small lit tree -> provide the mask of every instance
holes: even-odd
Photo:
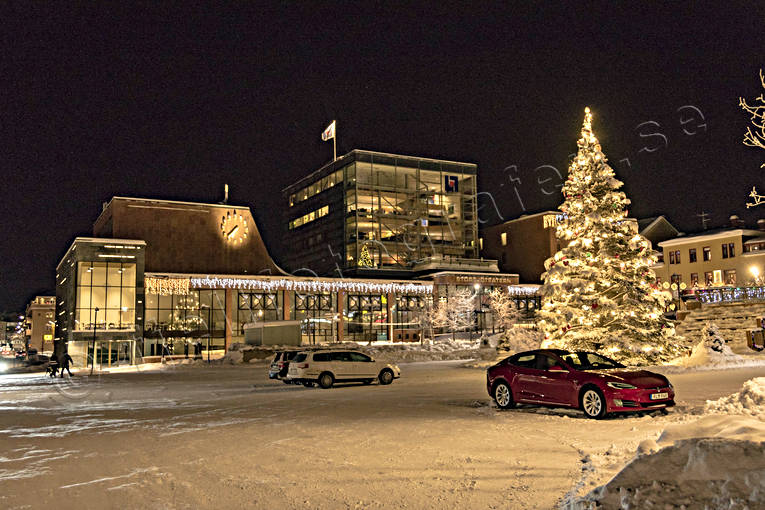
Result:
[[[489,303],[495,322],[501,329],[506,330],[513,328],[520,318],[522,313],[517,307],[515,301],[506,290],[495,288],[489,294]]]
[[[456,331],[463,331],[472,327],[474,322],[473,317],[473,313],[475,309],[475,295],[467,289],[458,289],[454,294],[450,295],[448,300],[444,299],[438,301],[433,310],[432,322],[435,327],[444,328],[450,331],[454,340]]]

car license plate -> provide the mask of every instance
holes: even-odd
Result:
[[[668,393],[666,392],[661,392],[663,393],[659,393],[651,394],[650,397],[651,400],[656,400],[667,399],[668,397]]]

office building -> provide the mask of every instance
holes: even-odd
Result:
[[[283,191],[287,209],[285,221],[286,238],[291,246],[283,261],[289,271],[326,276],[354,276],[407,278],[440,270],[497,272],[496,261],[478,260],[477,222],[477,168],[475,164],[358,150],[353,150],[291,185]]]

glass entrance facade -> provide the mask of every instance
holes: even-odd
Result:
[[[131,331],[135,329],[136,305],[136,264],[132,262],[128,263],[118,262],[77,262],[77,302],[74,326],[75,331],[112,330],[127,330]]]

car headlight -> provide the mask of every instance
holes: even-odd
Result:
[[[631,384],[627,383],[608,381],[610,382],[606,382],[606,385],[612,388],[617,389],[636,389],[637,387]]]

